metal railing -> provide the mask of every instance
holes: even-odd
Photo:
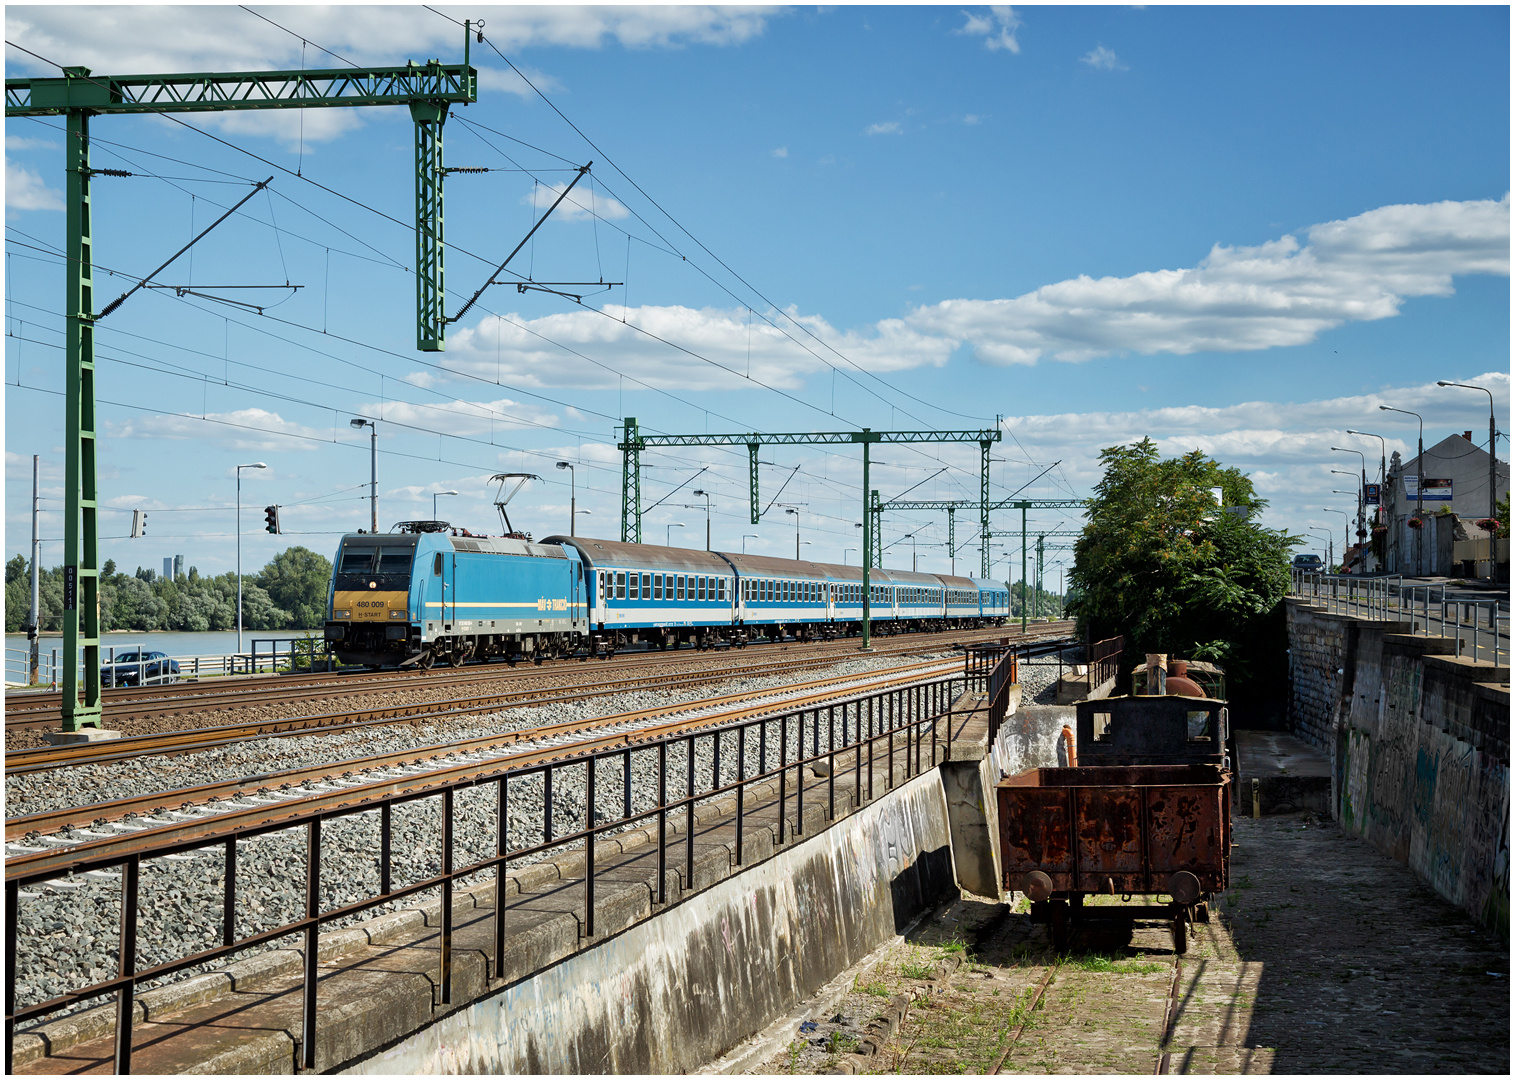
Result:
[[[289,936],[303,936],[302,1068],[316,1067],[318,1004],[317,981],[320,928],[431,890],[440,891],[440,1003],[451,1004],[453,991],[453,894],[460,879],[495,873],[493,965],[503,970],[508,905],[503,880],[510,865],[568,850],[583,851],[583,936],[595,937],[596,840],[602,835],[656,823],[656,902],[666,903],[670,860],[676,860],[686,889],[694,881],[696,804],[734,800],[735,862],[741,866],[755,783],[777,804],[777,841],[800,835],[805,823],[805,770],[826,762],[823,797],[831,820],[836,820],[838,767],[850,766],[857,805],[874,798],[877,766],[883,763],[885,790],[893,788],[901,757],[905,779],[935,767],[942,742],[950,757],[952,702],[969,690],[989,691],[991,725],[1002,719],[1015,671],[1015,654],[1007,646],[987,671],[981,664],[966,674],[860,695],[778,716],[733,722],[559,760],[431,779],[423,790],[389,790],[416,780],[388,780],[316,796],[275,823],[255,819],[266,811],[261,804],[159,830],[13,857],[6,862],[6,1071],[12,1073],[16,1025],[108,995],[116,995],[114,1071],[130,1072],[135,994],[139,984],[177,974]],[[121,869],[118,973],[48,1000],[18,1007],[17,991],[21,890],[64,877]],[[221,945],[138,969],[138,898],[143,862],[220,848],[223,865]],[[303,828],[306,866],[303,917],[239,937],[237,932],[238,842]],[[380,816],[377,895],[323,911],[320,890],[323,827],[334,821],[377,811]],[[440,801],[441,873],[397,887],[391,875],[394,809],[427,800]],[[494,787],[494,856],[455,866],[454,802],[459,794]],[[510,794],[523,785],[541,798],[541,830],[528,837],[512,835]],[[584,797],[566,831],[554,831],[554,790],[575,773],[582,776]],[[656,805],[637,806],[632,780],[634,765],[655,769]],[[596,783],[604,771],[620,783],[619,799]],[[683,819],[683,839],[669,838],[670,816]]]
[[[1405,585],[1402,576],[1371,577],[1315,574],[1292,571],[1290,595],[1320,603],[1327,611],[1377,621],[1410,621],[1417,633],[1456,639],[1455,655],[1507,665],[1510,652],[1509,611],[1500,611],[1500,600],[1448,599],[1446,585]]]
[[[1116,636],[1095,643],[1089,647],[1089,658],[1091,681],[1091,688],[1097,687],[1118,676],[1120,660],[1124,647],[1124,636]]]
[[[318,638],[252,639],[250,652],[238,654],[169,656],[165,659],[179,664],[178,679],[197,679],[203,677],[273,673],[283,671],[335,671],[341,666],[329,644]],[[6,647],[5,652],[5,682],[7,686],[56,688],[63,676],[58,647],[39,650],[38,682],[30,682],[30,649]],[[114,654],[131,649],[147,652],[151,646],[123,644],[102,649],[102,667],[115,666]],[[142,661],[139,682],[145,677],[143,685],[151,685],[160,678],[145,676],[146,668],[157,665],[160,661]],[[81,681],[83,677],[83,659],[78,663]]]

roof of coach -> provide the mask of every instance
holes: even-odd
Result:
[[[553,535],[544,539],[543,543],[560,544],[575,548],[586,562],[597,568],[611,567],[643,570],[703,573],[728,573],[730,568],[716,554],[702,550]]]
[[[720,552],[721,556],[745,575],[784,577],[798,579],[828,578],[832,568],[825,564],[752,554]]]
[[[988,579],[975,578],[970,579],[972,584],[982,589],[1000,591],[1009,591],[1009,585],[1000,581]]]
[[[948,575],[938,575],[941,582],[949,588],[954,589],[970,589],[975,588],[975,583],[974,578]]]
[[[904,585],[916,585],[928,587],[937,587],[941,585],[941,578],[937,575],[923,572],[907,571],[892,571],[892,583]]]

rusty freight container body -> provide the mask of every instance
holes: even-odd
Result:
[[[1057,947],[1066,947],[1068,920],[1159,918],[1173,921],[1176,950],[1184,951],[1187,921],[1207,921],[1209,896],[1227,888],[1230,845],[1229,770],[1213,764],[1038,768],[1000,781],[997,792],[1005,888],[1024,891],[1033,902],[1033,918],[1051,921]],[[1083,904],[1086,895],[1167,895],[1166,904],[1088,907]]]

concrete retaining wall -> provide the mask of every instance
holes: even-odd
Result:
[[[1438,894],[1504,934],[1509,929],[1509,668],[1449,655],[1456,648],[1452,640],[1406,633],[1409,624],[1372,622],[1326,612],[1292,599],[1287,603],[1291,659],[1290,718],[1297,736],[1329,751],[1332,763],[1332,811],[1341,824],[1416,871]]]
[[[346,1070],[366,1074],[461,1073],[675,1073],[691,1071],[761,1029],[793,1002],[813,992],[904,927],[916,913],[956,892],[947,805],[939,773],[932,769],[812,837],[611,938],[456,1012]]]

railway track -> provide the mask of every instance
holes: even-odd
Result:
[[[955,659],[903,665],[883,672],[827,678],[763,690],[751,690],[695,701],[413,748],[403,752],[353,759],[9,819],[6,823],[7,864],[15,873],[38,869],[108,847],[123,853],[152,846],[171,834],[176,841],[211,837],[228,829],[275,824],[297,813],[328,809],[447,782],[487,777],[502,771],[694,731],[737,720],[782,715],[832,699],[855,696],[929,680],[959,670]]]
[[[422,692],[480,682],[527,680],[573,671],[573,679],[594,672],[627,670],[627,662],[601,661],[561,661],[519,669],[496,664],[478,665],[438,672],[323,673],[242,679],[233,682],[187,683],[148,688],[121,688],[102,691],[111,722],[120,722],[317,701],[356,694],[393,691]],[[1001,639],[1028,640],[1067,630],[1072,623],[1042,624],[1025,637],[1001,627],[903,636],[899,644],[888,638],[874,652],[890,652],[927,647],[944,638],[954,642],[978,642]],[[61,694],[7,696],[5,717],[6,731],[57,728],[61,723]],[[841,641],[787,645],[786,664],[799,656],[827,656],[855,651],[855,643],[845,638]],[[687,665],[691,659],[712,659],[703,654],[650,652],[635,661],[635,667],[661,669]],[[717,668],[738,653],[722,652],[711,663]],[[756,663],[771,665],[771,657]]]

